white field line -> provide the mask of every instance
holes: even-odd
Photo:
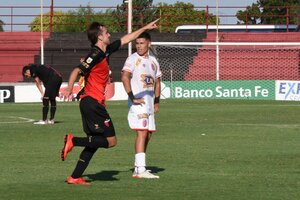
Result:
[[[213,124],[215,126],[236,126],[236,127],[240,126],[257,127],[267,127],[278,128],[291,129],[300,128],[300,124],[266,124],[260,123],[262,124],[256,123],[258,124],[252,123],[214,123],[210,121],[210,122],[205,121],[201,121],[197,124],[194,124],[193,127],[196,128],[201,127],[204,125],[211,125]],[[169,127],[169,125],[160,125],[160,127]],[[178,125],[183,125],[186,123],[183,123],[185,122],[177,124]]]
[[[0,124],[4,124],[15,123],[25,123],[34,122],[35,120],[33,119],[21,117],[15,116],[9,116],[5,118],[16,119],[15,121],[1,121]]]
[[[240,123],[219,123],[220,125],[239,126],[250,126],[265,127],[270,127],[285,128],[300,128],[300,124],[256,124],[244,123],[246,124]]]

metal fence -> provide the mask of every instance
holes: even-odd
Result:
[[[7,32],[30,31],[29,25],[38,17],[41,15],[41,10],[44,14],[44,17],[50,18],[46,25],[50,26],[50,32],[52,32],[52,27],[55,25],[70,26],[87,26],[91,21],[91,14],[83,14],[76,16],[70,16],[73,17],[80,17],[86,19],[77,24],[69,24],[62,22],[59,24],[53,20],[61,15],[56,13],[60,11],[67,13],[68,11],[77,10],[81,8],[89,9],[90,8],[101,16],[110,15],[105,12],[109,9],[113,10],[118,8],[120,6],[55,6],[53,5],[40,7],[40,6],[0,6],[0,20],[3,22],[2,27]],[[161,18],[159,31],[172,32],[178,26],[183,24],[175,22],[180,20],[175,19],[185,19],[186,22],[191,21],[196,17],[203,18],[203,24],[209,24],[209,18],[218,14],[219,24],[237,24],[238,20],[236,15],[239,10],[246,10],[248,6],[221,6],[217,7],[213,6],[200,6],[196,5],[191,9],[198,11],[203,11],[204,15],[195,16],[188,13],[174,14],[167,14],[160,11],[170,9],[185,9],[184,7],[160,6],[147,7],[147,9],[156,9],[157,11],[154,16],[151,17]],[[284,14],[280,15],[274,15],[264,16],[268,18],[274,17],[283,19],[285,24],[291,24],[291,18],[298,18],[292,10],[298,9],[298,6],[275,7],[274,5],[271,9],[280,8],[285,10]],[[123,16],[125,20],[124,23],[112,24],[109,26],[127,26],[126,20],[128,13],[124,12]],[[145,19],[151,16],[148,14],[138,13],[138,15],[133,15],[133,18],[140,18]],[[142,26],[143,20],[139,20],[142,22],[133,24],[132,25],[137,27]],[[245,23],[252,23],[247,20],[250,16],[245,16]],[[138,9],[138,7],[134,7],[133,9]],[[260,10],[265,8],[259,7]],[[110,17],[117,17],[112,15]],[[41,24],[35,24],[38,26]]]

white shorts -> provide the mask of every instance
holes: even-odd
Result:
[[[149,114],[151,115],[145,114],[137,114],[131,111],[129,111],[128,115],[128,119],[129,127],[134,130],[147,130],[150,132],[155,132],[156,130],[154,114]]]

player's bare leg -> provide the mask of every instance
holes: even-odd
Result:
[[[136,151],[135,158],[135,167],[134,172],[132,176],[135,178],[148,178],[150,179],[155,178],[159,178],[159,176],[154,175],[150,173],[150,170],[146,170],[146,149],[151,137],[151,133],[146,130],[144,131],[137,131],[136,139],[135,144],[135,153]]]

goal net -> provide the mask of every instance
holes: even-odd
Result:
[[[163,87],[162,94],[167,98],[189,98],[212,99],[241,99],[296,100],[300,100],[300,86],[298,86],[300,78],[300,43],[295,41],[300,41],[300,37],[295,33],[286,39],[287,34],[285,33],[280,37],[276,34],[271,34],[263,35],[252,34],[252,36],[248,34],[238,36],[234,35],[236,41],[232,42],[232,34],[222,35],[220,41],[216,42],[207,40],[202,42],[177,42],[173,43],[167,42],[152,42],[152,53],[157,56],[163,73]]]

